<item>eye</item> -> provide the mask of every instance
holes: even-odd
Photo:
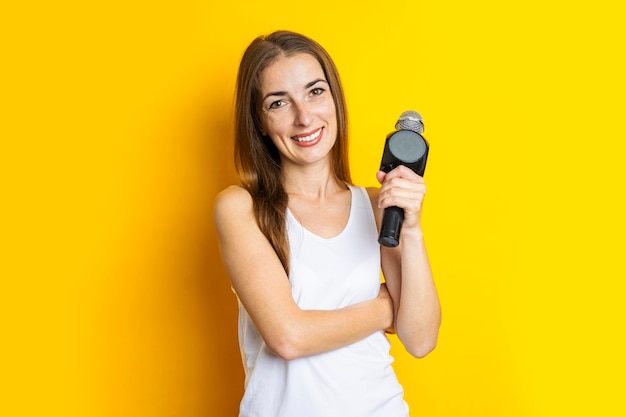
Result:
[[[316,96],[319,95],[324,94],[322,93],[326,90],[320,87],[317,87],[311,90],[311,94]]]
[[[269,105],[269,109],[276,109],[281,107],[284,106],[285,102],[282,100],[278,100],[273,102]]]

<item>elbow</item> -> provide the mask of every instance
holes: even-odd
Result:
[[[276,355],[282,359],[288,361],[304,356],[297,337],[287,332],[283,332],[282,334],[277,335],[266,341],[267,347]]]
[[[401,334],[399,331],[398,336],[400,340],[409,354],[416,358],[424,358],[436,348],[438,337],[438,332],[429,335],[409,334]]]
[[[302,356],[298,352],[294,347],[287,344],[278,344],[273,346],[268,346],[273,353],[277,356],[286,361],[290,361],[298,358]]]
[[[427,343],[426,342],[412,345],[405,346],[408,352],[414,357],[420,359],[426,357],[430,353],[436,348],[436,341],[431,342]]]
[[[424,358],[434,350],[437,345],[441,320],[440,315],[434,320],[431,320],[421,325],[406,327],[408,326],[402,326],[398,331],[398,336],[409,354],[416,358]]]
[[[284,360],[289,361],[303,357],[312,354],[311,345],[314,341],[310,331],[307,331],[308,327],[303,325],[302,310],[296,308],[284,318],[276,322],[271,326],[263,328],[261,335],[268,349],[277,356]]]

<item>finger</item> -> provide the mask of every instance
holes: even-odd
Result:
[[[424,199],[424,194],[418,193],[419,194],[401,195],[395,195],[385,196],[379,199],[378,203],[380,208],[385,208],[394,206],[399,207],[406,211],[413,212],[417,212],[421,210],[422,203]]]
[[[411,181],[397,178],[386,182],[380,188],[378,205],[382,208],[392,206],[397,206],[407,208],[420,206],[424,198],[426,192],[426,188],[425,184],[421,184]]]
[[[426,186],[424,181],[413,178],[409,179],[400,177],[390,177],[388,176],[385,180],[381,186],[380,190],[380,194],[385,194],[389,193],[393,194],[405,190],[409,192],[418,193],[426,193]]]
[[[419,182],[423,182],[423,178],[411,169],[403,165],[399,165],[388,173],[387,172],[386,178],[387,180],[393,178],[402,178],[413,179]]]
[[[383,184],[387,175],[384,171],[379,171],[376,173],[376,177],[379,183],[382,184]]]

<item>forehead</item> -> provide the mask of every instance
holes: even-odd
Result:
[[[260,77],[260,88],[262,92],[275,91],[287,91],[291,88],[302,88],[308,83],[316,79],[326,79],[323,69],[317,59],[312,55],[305,53],[297,53],[297,54],[281,57],[265,68]]]

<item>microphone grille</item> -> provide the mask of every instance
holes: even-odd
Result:
[[[402,113],[399,118],[395,126],[397,130],[409,130],[420,134],[424,132],[424,126],[422,117],[419,113],[409,110]]]

